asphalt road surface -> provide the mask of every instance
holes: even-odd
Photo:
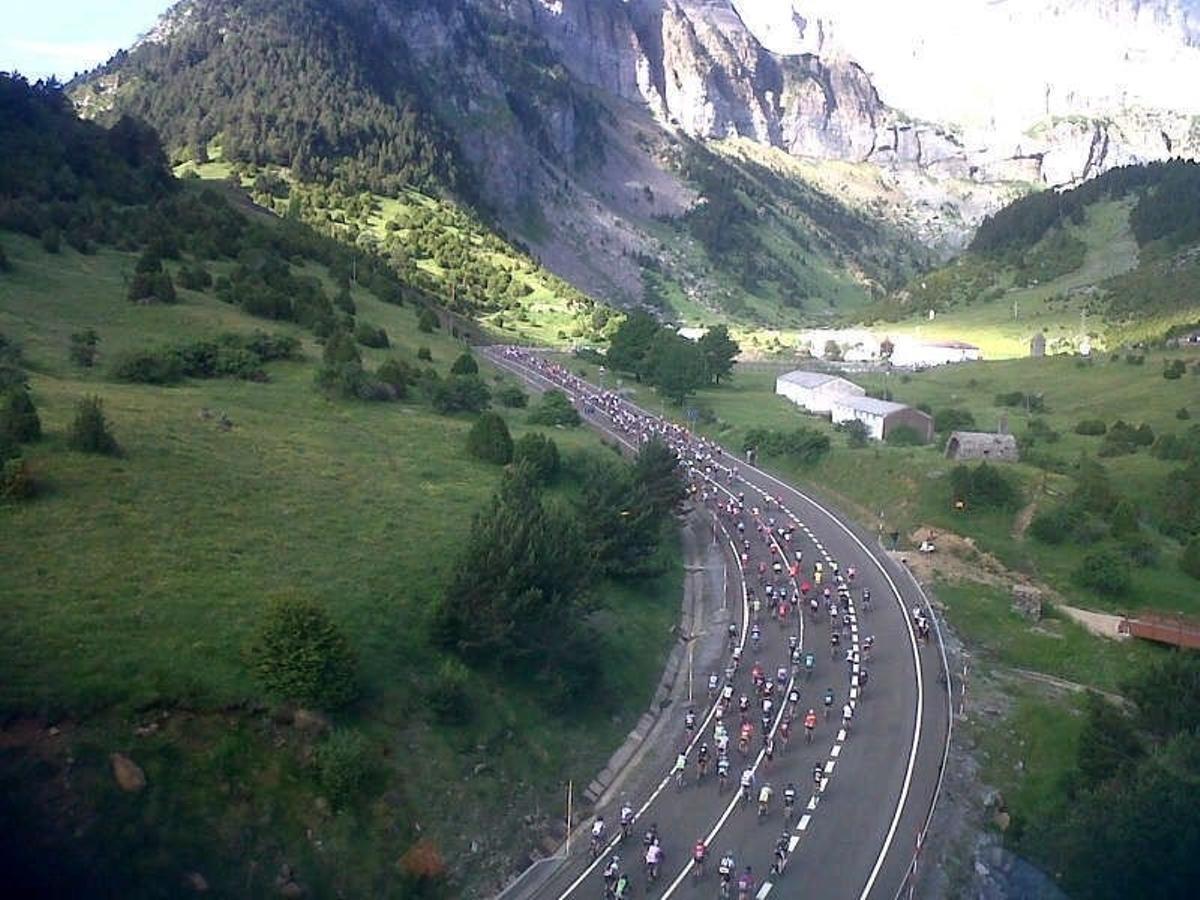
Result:
[[[570,856],[513,894],[561,900],[605,897],[604,866],[615,853],[631,879],[630,898],[711,898],[719,896],[718,860],[728,852],[736,859],[738,875],[751,865],[755,898],[802,896],[886,900],[909,893],[914,858],[938,789],[949,736],[950,696],[937,630],[923,643],[914,628],[914,608],[933,621],[932,611],[910,574],[880,551],[875,541],[835,511],[711,443],[699,443],[624,400],[595,401],[603,392],[530,353],[491,347],[480,351],[496,365],[518,375],[539,392],[551,387],[567,392],[590,424],[633,450],[647,428],[664,429],[685,452],[695,490],[693,502],[711,510],[716,538],[727,546],[741,622],[735,643],[743,647],[741,663],[733,675],[733,703],[723,718],[730,732],[731,778],[722,792],[712,771],[699,780],[696,761],[700,742],[714,747],[715,706],[703,689],[697,697],[697,730],[686,734],[682,709],[677,714],[676,749],[688,748],[688,768],[681,788],[665,766],[642,797],[629,798],[637,815],[630,838],[619,840],[619,803],[598,809],[609,827],[602,854],[593,862],[586,834],[577,835]],[[815,616],[805,601],[781,623],[762,602],[759,644],[752,642],[753,597],[765,601],[761,568],[766,566],[765,580],[790,593],[807,580],[819,602]],[[789,681],[780,690],[770,723],[775,740],[774,759],[765,759],[760,702],[750,674],[757,661],[770,679],[787,666]],[[755,790],[769,782],[774,793],[766,816],[759,816],[756,802],[739,803],[737,781],[746,767],[754,769]],[[656,822],[665,856],[657,878],[651,881],[644,865],[643,832]],[[745,757],[738,748],[740,695],[749,696],[754,733]],[[784,746],[778,729],[792,688],[801,692],[790,739]],[[822,597],[824,587],[848,587],[835,624]],[[791,665],[790,635],[815,659],[812,674]],[[785,834],[789,851],[783,874],[770,874],[775,846]],[[710,851],[703,874],[690,862],[696,840],[705,840]],[[798,790],[795,814],[785,823],[782,798],[789,782]],[[818,712],[818,723],[808,743],[801,723],[810,706]],[[836,698],[826,721],[823,699],[828,688]],[[842,706],[853,707],[850,728],[842,728]],[[821,584],[816,584],[815,565],[823,568]],[[870,590],[871,604],[863,603],[863,588]],[[831,634],[837,631],[840,644],[831,648]],[[779,561],[781,578],[771,569]]]

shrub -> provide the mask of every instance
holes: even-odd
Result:
[[[443,414],[463,411],[470,412],[479,412],[487,408],[490,402],[490,392],[486,384],[477,376],[454,376],[444,379],[433,377],[428,379],[426,383],[431,404],[436,411]]]
[[[910,426],[904,425],[890,430],[886,436],[885,441],[888,445],[897,447],[918,446],[923,445],[924,441],[922,435],[914,428]]]
[[[200,262],[193,265],[185,265],[180,268],[177,275],[179,285],[186,289],[196,291],[203,291],[212,286],[213,280],[208,270]]]
[[[314,760],[320,785],[326,797],[334,809],[341,809],[355,797],[370,777],[372,768],[370,746],[361,733],[348,728],[336,728],[316,748]]]
[[[382,349],[390,346],[390,341],[386,330],[381,327],[377,327],[365,322],[360,322],[355,331],[355,338],[358,343],[371,348]]]
[[[514,448],[512,439],[505,422],[497,413],[485,412],[476,421],[468,433],[467,440],[467,449],[470,454],[478,459],[500,465],[505,465],[512,461]]]
[[[450,370],[451,374],[458,375],[471,375],[476,374],[480,371],[478,365],[471,352],[463,352],[453,363]]]
[[[951,471],[950,480],[954,498],[963,501],[969,508],[992,509],[1009,509],[1017,505],[1020,498],[1019,491],[1011,479],[996,467],[983,462],[976,466],[958,465]]]
[[[14,443],[27,443],[39,440],[42,433],[40,418],[28,389],[23,386],[12,386],[0,396],[0,435],[4,435]]]
[[[23,457],[19,456],[6,456],[4,452],[0,451],[0,501],[8,500],[17,501],[31,497],[34,492],[34,485],[29,473],[27,465]]]
[[[858,420],[852,420],[839,424],[836,428],[847,436],[847,445],[851,448],[862,448],[868,445],[870,437],[870,432],[868,427],[865,423]]]
[[[1132,586],[1132,580],[1128,563],[1115,553],[1102,551],[1087,554],[1073,574],[1074,581],[1083,587],[1090,588],[1103,595],[1114,597],[1128,592]]]
[[[112,366],[112,375],[117,381],[162,385],[177,383],[184,377],[182,360],[174,351],[167,349],[156,350],[126,351],[118,356]]]
[[[1130,353],[1125,356],[1126,363],[1132,365],[1143,365],[1145,361],[1145,355]]]
[[[119,451],[119,446],[109,430],[109,424],[104,414],[102,401],[98,396],[83,397],[76,403],[76,414],[67,436],[68,447],[79,452],[107,455],[116,455]]]
[[[417,351],[417,356],[418,360],[432,363],[433,359],[430,348],[426,346],[420,346]]]
[[[947,432],[957,430],[969,430],[975,426],[974,416],[967,410],[959,408],[946,408],[936,412],[934,416],[934,427],[937,432]]]
[[[419,373],[415,367],[403,361],[393,357],[386,360],[380,365],[375,376],[383,383],[398,391],[401,397],[407,393],[407,389],[417,381]]]
[[[1047,510],[1043,510],[1036,514],[1029,526],[1029,532],[1036,540],[1049,545],[1058,545],[1063,543],[1070,537],[1072,526],[1072,514],[1066,506],[1059,506]]]
[[[1078,422],[1075,427],[1075,433],[1082,435],[1093,436],[1099,436],[1104,435],[1107,431],[1107,426],[1104,421],[1097,419],[1085,419]]]
[[[1180,378],[1186,373],[1187,366],[1183,359],[1175,359],[1168,361],[1164,361],[1163,378],[1170,380],[1176,380]]]
[[[340,310],[352,316],[356,314],[357,308],[351,294],[350,289],[348,284],[343,284],[333,299],[333,305]]]
[[[771,429],[758,428],[747,430],[743,443],[743,449],[748,450],[753,448],[766,455],[775,456],[788,456],[803,464],[814,464],[819,461],[829,452],[831,446],[830,437],[814,429],[801,427],[788,432]]]
[[[456,658],[446,657],[438,668],[437,677],[430,682],[428,690],[425,695],[426,704],[440,722],[449,725],[463,725],[469,723],[473,714],[470,684],[470,670]]]
[[[418,329],[422,332],[427,333],[431,333],[440,327],[440,323],[437,314],[431,309],[427,307],[420,312],[418,319]]]
[[[0,273],[10,272],[12,269],[12,265],[2,245],[0,245]]]
[[[1027,437],[1033,440],[1048,443],[1056,443],[1061,437],[1060,433],[1049,426],[1046,420],[1040,417],[1033,417],[1028,421],[1027,432]]]
[[[43,249],[49,253],[59,253],[61,248],[61,235],[57,228],[48,228],[42,232],[40,238]]]
[[[561,461],[557,445],[551,438],[536,432],[529,432],[516,441],[513,447],[512,461],[517,464],[527,463],[541,483],[551,483],[560,471]]]
[[[164,271],[154,273],[137,272],[130,282],[127,296],[131,302],[146,302],[155,301],[168,304],[176,302],[177,296],[170,274]]]
[[[1187,542],[1180,557],[1180,569],[1193,578],[1200,579],[1200,535],[1197,535]]]
[[[320,605],[306,598],[289,597],[274,600],[266,608],[259,626],[246,651],[249,666],[270,694],[280,699],[315,705],[324,708],[335,708],[350,702],[358,693],[356,656],[348,641]]]
[[[528,420],[531,424],[549,426],[561,425],[568,426],[578,426],[581,422],[581,417],[564,392],[556,390],[548,390],[542,396],[538,404],[531,409],[528,415]]]
[[[497,390],[496,395],[497,400],[504,406],[508,408],[526,408],[528,401],[528,394],[518,386],[510,384],[501,387]]]
[[[1121,543],[1121,550],[1132,565],[1141,568],[1146,568],[1156,565],[1159,560],[1159,553],[1158,546],[1151,538],[1146,535],[1138,533],[1127,536]]]
[[[72,362],[84,368],[90,368],[94,366],[97,358],[99,337],[95,329],[89,328],[83,331],[74,333],[70,336],[69,356]]]
[[[1189,420],[1191,417],[1190,413],[1187,407],[1182,407],[1175,411],[1175,418],[1182,421]]]

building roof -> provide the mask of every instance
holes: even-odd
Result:
[[[957,441],[957,446],[963,450],[984,450],[995,451],[999,450],[1014,451],[1018,448],[1015,435],[986,432],[952,431],[949,436],[947,442],[947,447]]]
[[[836,398],[833,402],[839,406],[873,414],[883,416],[903,410],[912,409],[908,405],[864,396],[847,396]]]
[[[795,370],[780,375],[776,380],[785,382],[806,388],[815,388],[833,381],[843,382],[852,385],[853,383],[832,374],[802,370]]]

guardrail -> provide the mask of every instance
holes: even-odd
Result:
[[[898,900],[906,893],[911,900],[915,894],[918,862],[925,843],[942,789],[948,763],[953,729],[953,680],[947,656],[944,638],[937,615],[922,587],[906,564],[901,566],[917,591],[934,625],[940,653],[940,679],[945,681],[947,701],[947,727],[943,755],[939,764],[938,777],[926,816],[917,837],[908,869],[894,896]],[[965,692],[965,668],[963,686]]]

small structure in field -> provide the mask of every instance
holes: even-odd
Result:
[[[953,431],[949,436],[945,450],[945,456],[956,461],[973,460],[985,460],[995,462],[1015,462],[1019,460],[1019,450],[1015,437],[1010,434],[983,432]]]
[[[1038,332],[1032,338],[1029,343],[1030,352],[1029,355],[1033,358],[1040,358],[1045,356],[1046,350],[1046,340],[1044,332]]]
[[[825,413],[829,412],[834,401],[845,396],[865,396],[865,389],[849,380],[825,373],[796,370],[778,376],[776,382],[776,393],[786,397],[794,403],[812,412]]]

